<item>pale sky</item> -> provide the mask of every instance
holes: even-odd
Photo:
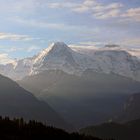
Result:
[[[140,0],[0,0],[0,59],[6,62],[10,60],[9,58],[23,58],[28,56],[32,56],[44,48],[48,47],[48,43],[49,44],[53,42],[60,41],[64,42],[69,45],[69,44],[82,45],[99,46],[110,43],[116,44],[120,44],[127,47],[133,47],[140,48]]]

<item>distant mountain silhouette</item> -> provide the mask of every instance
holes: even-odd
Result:
[[[132,120],[139,119],[140,117],[140,93],[138,93],[136,94],[130,95],[124,104],[123,110],[122,111],[120,115],[118,115],[118,117],[114,119],[115,121],[124,122]]]
[[[106,139],[113,138],[117,140],[139,140],[140,138],[140,119],[132,121],[122,124],[114,123],[113,122],[109,123],[105,123],[100,125],[95,126],[91,126],[86,128],[81,129],[80,132],[83,134],[94,136],[95,136]]]
[[[0,116],[0,139],[3,140],[45,140],[43,139],[50,140],[54,140],[58,139],[63,140],[101,140],[101,139],[90,136],[81,135],[77,133],[68,133],[63,130],[52,127],[46,126],[39,122],[33,121],[35,120],[30,120],[28,123],[26,122],[21,118],[22,119],[17,119],[11,120],[7,117],[5,118],[1,118]]]
[[[42,99],[46,101],[58,112],[68,121],[78,127],[84,127],[91,124],[104,122],[114,115],[118,113],[122,108],[125,100],[131,93],[140,91],[140,83],[124,77],[114,74],[106,74],[94,72],[89,69],[84,72],[81,76],[71,75],[64,72],[60,70],[51,70],[45,71],[36,75],[24,78],[22,81],[18,81],[20,85],[31,92],[37,97]]]
[[[45,102],[39,100],[35,97],[29,92],[22,88],[15,82],[1,75],[0,76],[0,115],[3,116],[8,116],[12,118],[17,117],[22,117],[27,120],[32,119],[36,120],[41,121],[50,125],[52,125],[58,127],[64,128],[68,127],[67,125],[61,117]]]
[[[45,71],[46,70],[54,70],[58,69],[63,71],[69,74],[72,74],[79,75],[88,69],[92,69],[94,72],[98,72],[108,74],[114,73],[118,75],[124,76],[135,80],[140,82],[140,62],[139,58],[136,57],[134,52],[128,48],[115,45],[111,44],[106,46],[102,48],[89,47],[75,47],[69,46],[62,42],[55,42],[48,46],[43,50],[39,53],[31,57],[18,60],[10,64],[4,65],[0,65],[0,73],[9,77],[15,80],[20,80],[26,76],[34,75]]]

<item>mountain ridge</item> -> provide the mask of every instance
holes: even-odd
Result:
[[[98,73],[91,70],[86,70],[81,76],[77,76],[63,72],[62,70],[48,70],[35,75],[29,76],[25,78],[18,82],[22,87],[33,93],[36,97],[48,102],[49,104],[63,116],[65,117],[65,120],[78,127],[85,126],[91,123],[98,123],[102,122],[111,118],[115,115],[122,109],[125,99],[134,92],[140,92],[140,83],[135,81],[128,78],[113,74],[108,74]]]
[[[90,49],[90,51],[87,51],[87,49],[81,50],[75,49],[77,48],[68,47],[65,43],[61,42],[57,42],[52,44],[47,48],[42,51],[38,54],[32,57],[16,61],[14,64],[8,64],[5,66],[0,65],[0,73],[9,77],[15,80],[19,80],[25,77],[26,76],[34,75],[46,70],[54,70],[58,69],[68,73],[71,74],[80,75],[87,69],[91,69],[95,71],[95,72],[104,73],[114,73],[133,79],[137,81],[140,81],[140,59],[139,59],[135,56],[131,55],[130,53],[125,50],[121,49],[117,46],[118,47],[106,47],[98,49]]]
[[[8,78],[4,76],[0,75],[0,115],[3,116],[8,116],[11,118],[20,117],[18,118],[22,117],[26,120],[34,119],[42,122],[46,122],[50,125],[63,128],[66,128],[67,124],[59,115],[55,110],[53,110],[47,102],[42,101],[38,99],[32,94],[26,90],[24,89],[15,82]]]
[[[140,127],[140,119],[136,119],[138,120],[134,120],[124,123],[107,122],[99,125],[94,126],[90,126],[82,129],[80,131],[81,133],[86,135],[97,136],[100,138],[108,139],[112,139],[113,137],[113,139],[124,140],[131,140],[133,139],[138,140],[140,139],[140,135],[139,131]]]

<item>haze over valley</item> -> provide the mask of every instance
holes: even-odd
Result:
[[[71,0],[68,1],[64,0],[20,0],[0,0],[0,92],[0,132],[1,130],[0,139],[6,140],[33,139],[52,139],[85,140],[100,140],[104,139],[111,140],[140,140],[139,132],[140,124],[140,32],[139,28],[140,20],[140,0],[131,1],[123,0],[81,0],[77,1]]]

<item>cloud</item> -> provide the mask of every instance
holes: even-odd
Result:
[[[15,61],[9,57],[7,53],[1,53],[0,56],[0,64],[2,64],[13,63]]]
[[[136,37],[138,38],[131,38],[123,39],[121,42],[122,45],[131,46],[135,47],[139,47],[140,45],[140,37]]]
[[[11,48],[3,49],[3,50],[8,53],[14,52],[21,51],[24,49],[20,47],[9,47]]]
[[[140,7],[136,8],[134,8],[128,9],[125,13],[120,16],[126,19],[125,20],[137,21],[140,22]]]
[[[65,2],[64,4],[58,3],[50,3],[48,6],[51,8],[68,8],[72,11],[79,13],[90,13],[94,17],[100,19],[104,19],[112,17],[116,17],[118,16],[120,12],[120,8],[124,7],[122,3],[115,3],[105,4],[98,2],[95,0],[85,0],[81,3],[73,3]]]
[[[65,29],[65,25],[60,23],[50,23],[46,21],[43,21],[31,19],[28,19],[17,17],[13,19],[15,20],[14,21],[18,23],[22,24],[26,26],[36,27],[39,28],[37,27],[42,28],[58,29]],[[72,26],[71,27],[72,29]]]
[[[116,44],[122,46],[124,48],[131,48],[131,51],[134,50],[135,54],[138,49],[139,51],[139,55],[140,53],[140,47],[139,49],[140,43],[140,38],[138,37],[136,38],[128,38],[120,40],[117,42],[110,42],[110,43],[106,41],[102,42],[101,40],[100,42],[94,41],[90,41],[80,42],[77,44],[70,44],[70,47],[77,48],[83,48],[87,47],[85,48],[98,49],[96,48],[100,49],[98,48],[103,47],[107,44]]]
[[[15,13],[16,15],[23,14],[37,14],[41,13],[41,11],[49,7],[49,8],[56,9],[62,9],[64,8],[73,12],[79,13],[86,13],[90,14],[93,17],[97,19],[103,19],[116,18],[120,18],[126,20],[126,19],[129,20],[140,21],[140,7],[134,8],[127,8],[124,4],[120,2],[116,2],[104,3],[100,1],[100,2],[97,0],[82,0],[82,2],[78,1],[74,1],[76,2],[66,0],[62,2],[62,1],[53,2],[46,0],[25,0],[21,1],[17,0],[4,0],[6,1],[2,1],[0,7],[0,13]],[[55,24],[53,25],[50,23],[51,25],[48,24],[47,26],[56,26]]]
[[[60,2],[53,2],[51,3],[47,3],[47,6],[50,8],[55,8],[53,9],[60,8],[72,8],[77,7],[78,4],[77,3],[67,2],[62,3]]]
[[[17,41],[29,41],[35,39],[27,35],[21,35],[17,34],[7,33],[0,32],[0,40],[4,40]]]
[[[14,20],[14,22],[20,23],[21,25],[29,27],[40,28],[45,28],[54,30],[69,31],[77,31],[78,34],[80,31],[80,35],[82,33],[86,34],[85,33],[91,34],[90,33],[94,34],[92,33],[97,33],[99,30],[96,28],[94,28],[92,29],[85,25],[81,25],[77,26],[78,25],[73,25],[62,23],[52,23],[45,20],[29,19],[22,18],[18,17],[15,17]],[[42,41],[45,39],[41,38],[37,38],[38,40]],[[11,18],[10,20],[12,20]]]
[[[124,7],[126,6],[122,4],[124,3],[119,2],[115,2],[109,3],[108,4],[102,3],[96,0],[85,0],[81,3],[73,3],[67,2],[63,3],[63,4],[59,2],[55,3],[49,3],[48,6],[50,8],[65,8],[77,13],[87,13],[91,15],[93,17],[97,19],[103,19],[118,18],[122,20],[132,20],[138,22],[140,21],[140,7],[136,8],[129,8],[131,9]]]
[[[79,7],[73,10],[80,13],[85,12],[86,12],[86,11],[91,13],[94,18],[101,19],[106,19],[116,17],[118,17],[120,13],[120,10],[123,6],[123,4],[119,3],[111,3],[106,5],[101,3],[98,3],[94,1],[91,6],[90,4],[88,6],[88,2],[89,4],[90,2],[90,0],[85,0],[85,2]]]
[[[103,42],[99,42],[95,41],[94,42],[92,41],[89,41],[85,42],[81,42],[78,44],[89,46],[96,46],[105,45],[107,43]]]
[[[92,41],[94,42],[90,41],[85,41],[87,42],[82,42],[75,44],[70,44],[69,46],[74,49],[78,48],[82,48],[85,49],[83,48],[90,49],[99,49],[99,48],[104,46],[106,43],[104,42],[100,42]]]
[[[42,49],[38,46],[32,46],[28,48],[27,51],[27,52],[31,52],[40,50]]]
[[[23,1],[15,0],[3,0],[5,1],[0,1],[1,2],[0,7],[0,12],[3,13],[28,13],[26,14],[32,13],[36,11],[38,10],[36,9],[40,9],[42,6],[43,5],[42,2],[44,3],[45,0],[39,1],[41,0],[21,0]]]
[[[113,9],[109,11],[103,11],[93,14],[94,17],[98,19],[105,19],[118,17],[120,13],[120,10],[118,9]]]
[[[41,50],[42,48],[38,46],[32,45],[31,46],[27,47],[29,46],[24,47],[20,47],[16,46],[9,47],[7,48],[3,46],[0,46],[0,49],[4,52],[9,54],[15,52],[23,52],[23,51],[28,53]]]
[[[140,58],[140,49],[138,48],[133,48],[127,51],[132,55],[137,57]]]

